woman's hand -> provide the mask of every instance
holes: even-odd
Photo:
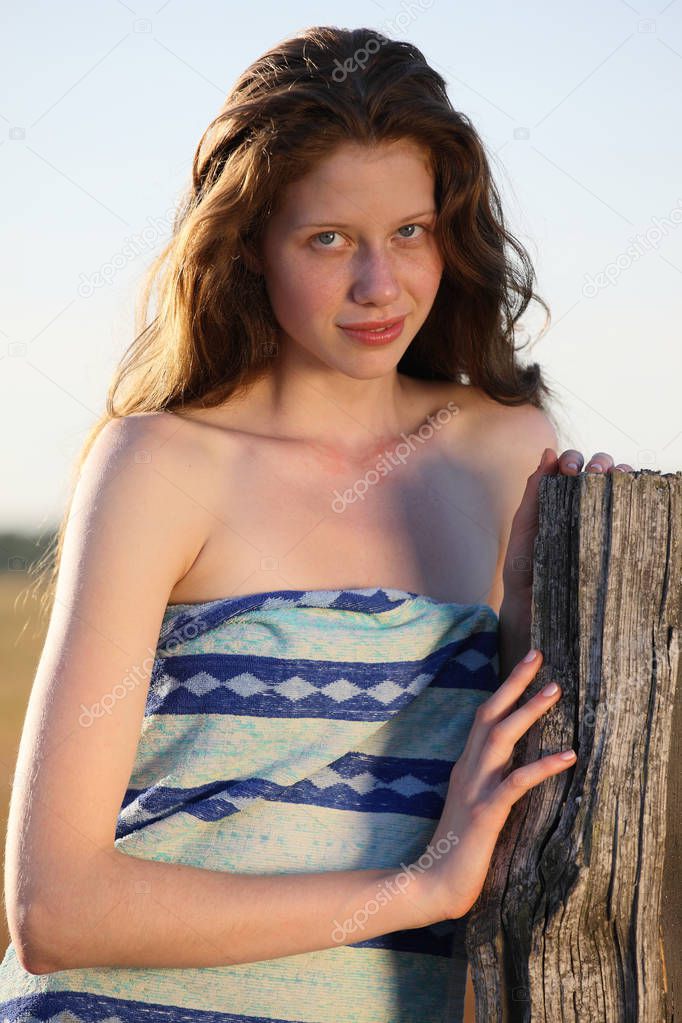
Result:
[[[503,599],[500,611],[500,668],[503,675],[508,671],[530,642],[533,549],[538,530],[538,496],[540,479],[544,475],[561,473],[568,476],[576,476],[581,472],[584,461],[582,453],[574,449],[567,449],[559,457],[552,448],[547,448],[535,472],[528,477],[522,501],[513,518],[503,569]],[[617,471],[635,471],[627,462],[614,465],[613,456],[604,452],[596,452],[585,467],[585,472],[598,473]]]
[[[570,760],[562,759],[561,752],[544,756],[505,775],[511,764],[515,744],[542,715],[560,700],[561,690],[549,695],[540,692],[517,709],[513,708],[536,674],[542,662],[542,653],[536,652],[534,660],[519,662],[504,683],[478,709],[464,750],[452,769],[444,807],[439,823],[426,851],[433,861],[425,870],[421,889],[433,920],[460,918],[471,908],[482,890],[497,839],[514,803],[531,788],[575,764],[575,754]]]

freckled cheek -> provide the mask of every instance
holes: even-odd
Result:
[[[437,292],[444,268],[444,264],[439,252],[426,250],[421,254],[415,254],[410,261],[408,278],[412,283],[414,292],[424,297],[431,297]]]
[[[286,269],[268,280],[268,293],[275,313],[281,321],[285,320],[290,323],[308,322],[313,318],[325,318],[334,317],[343,303],[347,287],[344,276],[338,273],[321,273],[299,264],[289,264]]]

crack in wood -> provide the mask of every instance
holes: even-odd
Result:
[[[531,643],[543,651],[543,664],[519,705],[552,679],[560,684],[564,695],[516,745],[513,768],[570,745],[579,750],[576,766],[532,788],[514,805],[497,842],[484,888],[468,915],[466,942],[474,983],[478,1023],[682,1023],[682,776],[678,746],[682,723],[680,628],[682,624],[682,473],[666,474],[642,470],[633,473],[543,477],[540,485],[538,531],[534,550]]]

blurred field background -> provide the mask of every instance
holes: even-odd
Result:
[[[43,645],[47,624],[47,616],[40,618],[40,590],[36,588],[35,577],[29,574],[30,565],[40,556],[51,535],[34,536],[15,534],[0,534],[0,648],[2,652],[0,682],[0,779],[2,790],[0,801],[0,832],[3,837],[3,870],[7,819],[12,781],[20,736],[33,679]],[[10,939],[8,932],[3,898],[3,911],[0,917],[0,944],[3,955]]]

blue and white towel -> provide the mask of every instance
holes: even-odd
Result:
[[[414,861],[425,850],[441,815],[451,769],[464,747],[476,709],[499,685],[497,616],[489,605],[448,603],[399,589],[368,588],[344,590],[282,590],[191,604],[169,604],[164,613],[134,765],[118,818],[115,843],[119,851],[139,857],[237,873],[273,874],[399,867]],[[21,968],[11,943],[0,966],[0,1023],[53,1019],[70,1023],[199,1023],[454,1023],[462,1018],[465,980],[464,918],[272,960],[199,969],[103,968],[74,969],[33,976]]]

